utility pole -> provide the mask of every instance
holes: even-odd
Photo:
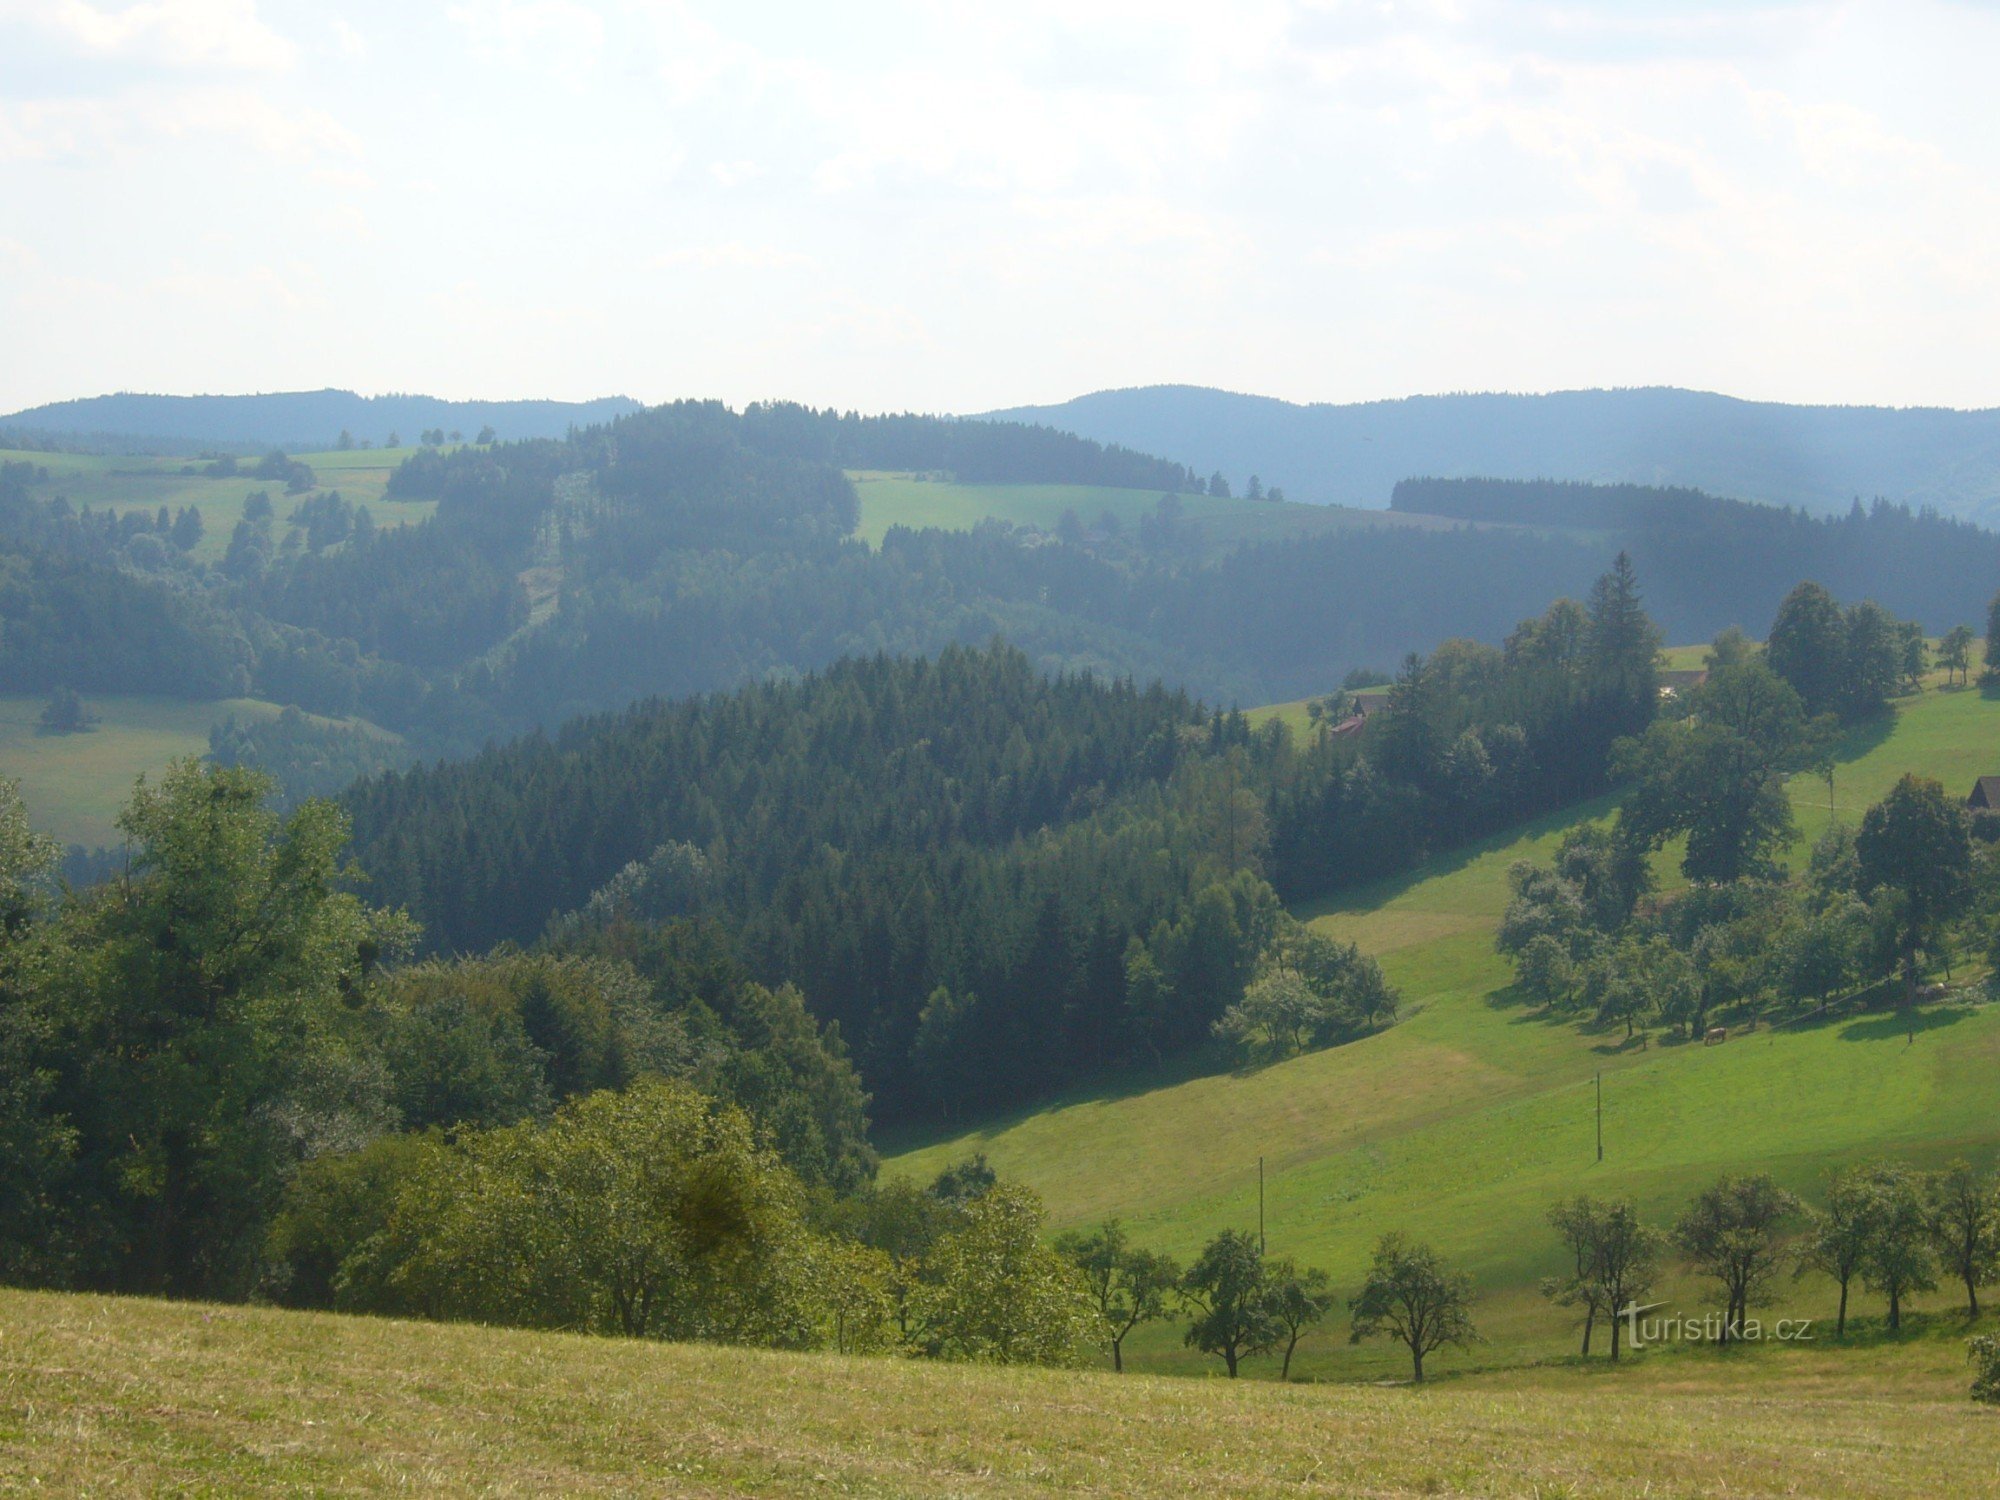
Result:
[[[1604,1158],[1602,1108],[1602,1075],[1600,1070],[1595,1074],[1597,1162],[1601,1163]]]
[[[1264,1253],[1266,1248],[1265,1233],[1265,1187],[1264,1158],[1260,1155],[1258,1160],[1259,1218],[1259,1234],[1260,1256]]]

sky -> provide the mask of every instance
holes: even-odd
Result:
[[[0,410],[119,389],[191,393],[343,387],[461,397],[784,398],[865,410],[975,411],[1155,382],[1193,382],[1311,402],[1433,392],[1675,384],[1773,400],[2000,407],[2000,2],[1898,0],[1893,3],[1484,3],[1480,0],[1006,0],[977,4],[418,0],[0,0]]]

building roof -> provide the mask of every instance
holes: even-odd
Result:
[[[1973,790],[1967,799],[1967,806],[1974,808],[1982,808],[2000,810],[2000,775],[1985,775],[1976,779]]]

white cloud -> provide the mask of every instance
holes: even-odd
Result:
[[[810,268],[817,264],[809,255],[768,245],[758,245],[732,241],[726,242],[678,247],[656,256],[651,263],[658,270],[774,270]]]
[[[598,68],[605,46],[605,25],[598,12],[574,0],[468,0],[448,7],[447,17],[465,33],[476,58],[551,73],[575,85]]]
[[[293,45],[261,20],[254,0],[142,0],[117,8],[97,6],[82,0],[0,0],[0,20],[26,23],[84,56],[131,61],[171,68],[273,71],[289,68],[297,53]]]

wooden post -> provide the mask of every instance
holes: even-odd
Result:
[[[1258,1163],[1259,1181],[1259,1233],[1260,1255],[1264,1253],[1266,1248],[1265,1233],[1265,1198],[1264,1175],[1264,1158],[1260,1155]]]
[[[1600,1164],[1604,1158],[1602,1119],[1602,1077],[1600,1069],[1595,1075],[1597,1160]]]

